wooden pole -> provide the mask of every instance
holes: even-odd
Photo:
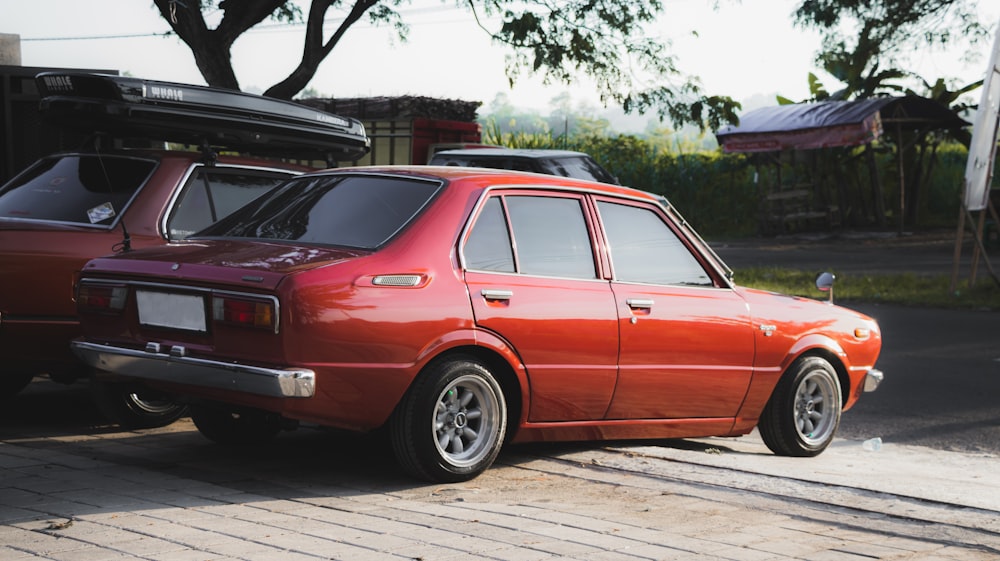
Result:
[[[980,258],[985,252],[984,244],[980,242],[973,246],[972,255],[970,265],[970,272],[968,284],[970,288],[974,286],[978,275],[978,267]],[[982,240],[985,223],[986,211],[979,211],[978,216],[978,221],[976,221],[974,236],[977,241]],[[972,218],[970,214],[970,227]]]
[[[962,245],[964,241],[964,233],[966,212],[966,207],[964,201],[964,197],[960,196],[960,204],[958,225],[956,233],[956,239],[953,257],[953,267],[949,291],[950,293],[954,293],[957,287],[957,283],[961,257],[962,249]]]
[[[899,178],[899,203],[898,232],[901,236],[904,230],[905,210],[905,178],[903,158],[904,151],[901,124],[897,122],[897,163]]]
[[[996,285],[1000,288],[1000,279],[997,275],[992,267],[985,250],[985,247],[981,236],[978,234],[975,238],[978,248],[981,253],[982,258],[988,270]],[[969,218],[971,223],[972,218],[970,214]],[[984,214],[985,214],[985,211],[979,211]],[[973,285],[970,281],[970,287]]]

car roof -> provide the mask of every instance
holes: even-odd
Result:
[[[579,157],[588,155],[582,152],[566,150],[546,149],[523,149],[501,148],[473,148],[469,149],[458,149],[438,151],[434,156],[466,156],[489,157],[512,157],[535,158]]]

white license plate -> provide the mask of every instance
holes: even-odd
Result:
[[[205,307],[203,297],[142,290],[137,290],[136,297],[140,324],[150,326],[205,332],[206,328]]]

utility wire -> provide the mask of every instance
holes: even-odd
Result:
[[[167,38],[176,34],[171,30],[160,32],[153,32],[134,34],[99,35],[87,36],[53,37],[22,37],[21,42],[75,41],[127,39],[159,37]],[[277,23],[253,26],[246,33],[283,32],[290,32],[305,27],[305,23]],[[447,6],[440,7],[424,7],[400,12],[402,17],[410,17],[420,14],[448,11],[454,13],[454,8]],[[419,22],[418,25],[430,24],[438,25],[463,22],[466,20],[452,20],[448,21],[436,20],[432,22]],[[336,24],[340,22],[341,18],[329,18],[324,21],[325,24]],[[355,27],[360,28],[371,28],[372,25],[364,24]],[[409,23],[411,27],[415,24]]]

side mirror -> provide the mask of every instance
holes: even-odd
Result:
[[[829,272],[822,272],[817,275],[815,283],[817,289],[823,292],[828,292],[828,302],[832,304],[833,302],[833,287],[836,276]]]

